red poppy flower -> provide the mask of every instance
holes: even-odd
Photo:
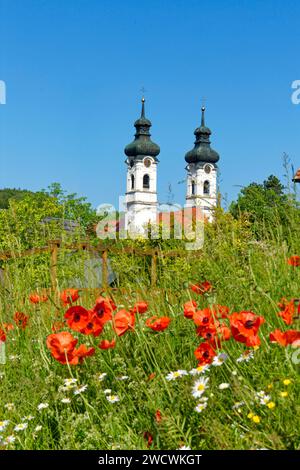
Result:
[[[122,309],[115,314],[114,319],[114,329],[118,336],[122,336],[127,330],[135,328],[134,327],[135,321],[135,317],[133,313],[129,312],[124,309]]]
[[[148,303],[143,301],[142,301],[135,303],[135,304],[132,309],[129,310],[133,313],[138,313],[142,314],[146,312],[148,309]]]
[[[106,340],[102,340],[99,345],[99,348],[105,350],[112,348],[114,348],[116,344],[116,341],[113,339],[112,341]]]
[[[147,379],[149,381],[153,380],[156,376],[156,372],[155,374],[154,372],[150,374]]]
[[[4,331],[8,332],[12,330],[14,330],[14,325],[11,323],[4,323],[3,326]]]
[[[97,337],[102,333],[104,325],[99,320],[97,316],[94,312],[95,311],[88,311],[88,319],[85,326],[81,329],[80,328],[80,333],[87,335],[91,334],[95,337]]]
[[[155,414],[155,419],[157,423],[160,423],[162,419],[162,415],[159,409],[158,409]]]
[[[23,313],[21,312],[15,312],[14,316],[13,318],[17,326],[23,329],[25,329],[28,323],[29,317]]]
[[[112,320],[112,314],[115,309],[116,309],[116,305],[114,303],[111,299],[100,296],[96,301],[93,311],[95,314],[95,319],[93,319],[102,325],[103,325],[108,321]]]
[[[199,362],[199,366],[200,365],[210,364],[213,360],[213,359],[216,355],[216,351],[215,350],[211,345],[206,342],[203,342],[194,352],[195,357],[196,357]]]
[[[212,285],[209,281],[205,281],[203,282],[198,284],[194,284],[190,285],[191,290],[200,295],[202,295],[212,290]]]
[[[278,313],[278,314],[287,325],[291,325],[293,323],[293,319],[295,312],[296,314],[296,309],[295,305],[294,300],[291,300],[291,301],[287,303],[282,311]]]
[[[69,308],[66,312],[64,316],[65,319],[67,319],[67,323],[68,325],[72,330],[80,332],[86,328],[88,323],[90,319],[90,315],[88,311],[84,308],[81,306],[74,306]]]
[[[239,313],[234,313],[229,317],[232,335],[236,341],[244,343],[249,347],[252,346],[257,346],[261,343],[257,336],[260,325],[264,322],[264,318],[256,315],[253,312],[243,311]]]
[[[216,305],[215,307],[217,314],[217,316],[225,319],[226,317],[227,319],[230,311],[229,307],[220,305]]]
[[[74,349],[77,344],[78,340],[73,337],[69,332],[64,331],[64,332],[57,333],[49,335],[46,342],[48,348],[55,359],[62,364],[68,363],[72,365],[76,365],[84,359],[84,357],[90,356],[94,354],[95,348],[87,348],[86,345],[81,345],[78,349]]]
[[[148,431],[144,432],[144,436],[143,434],[145,440],[147,441],[147,447],[149,448],[151,445],[153,441],[153,436]]]
[[[296,267],[300,266],[300,256],[294,255],[296,256],[291,256],[287,261],[288,264],[292,266]]]
[[[0,329],[0,342],[5,342],[6,340],[6,335],[4,330]]]
[[[155,316],[154,316],[146,320],[146,326],[147,326],[153,330],[158,332],[161,331],[165,330],[169,325],[171,321],[172,320],[168,317],[164,317],[158,318]]]
[[[64,304],[64,305],[71,304],[77,301],[79,297],[79,291],[78,289],[68,288],[61,292],[60,298]]]
[[[184,316],[189,319],[192,319],[194,314],[196,313],[197,303],[193,300],[189,301],[184,304]]]
[[[30,293],[29,299],[31,303],[36,304],[40,303],[45,302],[48,300],[48,296],[46,295],[40,295],[36,293],[32,293],[31,295]]]
[[[284,347],[285,347],[290,344],[292,344],[300,339],[300,331],[294,330],[289,330],[285,332],[280,331],[282,330],[277,329],[270,333],[269,338],[271,342],[275,342],[279,344]]]

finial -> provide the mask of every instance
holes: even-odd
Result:
[[[145,109],[144,102],[145,104],[145,99],[143,96],[141,100],[142,104],[141,117],[141,118],[145,118]]]
[[[203,127],[205,127],[205,109],[207,109],[203,106],[202,105],[201,112],[202,110],[201,125]]]

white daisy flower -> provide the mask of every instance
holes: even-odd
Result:
[[[171,372],[166,376],[166,380],[171,381],[181,377],[188,374],[187,371],[181,370],[176,370],[178,371]]]
[[[247,351],[243,353],[238,357],[240,358],[237,358],[236,362],[247,362],[252,359],[254,358],[254,352],[252,351]]]
[[[119,401],[120,400],[118,396],[116,395],[107,395],[106,398],[110,403],[114,403]]]
[[[272,398],[268,395],[266,395],[260,399],[260,404],[263,405],[267,405],[271,399]]]
[[[67,404],[71,403],[71,399],[66,397],[62,399],[61,398],[61,402],[65,404]]]
[[[207,403],[200,403],[195,407],[195,412],[196,410],[199,414],[200,413],[207,407]]]
[[[15,407],[14,403],[8,403],[3,406],[10,411],[12,411]]]
[[[28,423],[22,423],[17,425],[16,425],[14,429],[14,431],[18,432],[21,431],[25,430],[28,426]]]
[[[77,380],[78,379],[72,378],[66,378],[68,379],[64,379],[64,385],[67,386],[71,386],[76,384]]]
[[[103,373],[99,374],[97,378],[99,381],[103,381],[104,379],[107,375],[107,373]]]
[[[25,417],[21,418],[22,421],[30,421],[34,419],[35,417],[31,415],[27,416],[23,416]]]
[[[38,432],[42,430],[42,426],[41,425],[37,425],[39,426],[35,426],[37,427],[33,430],[36,432]]]
[[[222,390],[224,390],[230,387],[230,384],[228,383],[222,383],[219,385],[219,389]]]
[[[193,376],[204,373],[209,371],[209,366],[207,365],[201,365],[189,371],[189,374]]]
[[[192,390],[192,394],[194,398],[199,398],[203,394],[207,387],[207,384],[209,380],[209,378],[206,378],[202,377],[196,381],[193,386]]]
[[[14,442],[15,442],[16,439],[14,435],[9,435],[11,436],[7,436],[5,440],[6,444],[10,444]]]
[[[105,389],[104,392],[105,395],[110,395],[112,391],[111,389]]]
[[[84,385],[74,390],[74,395],[77,395],[82,393],[89,387],[86,385]]]
[[[9,420],[3,420],[5,421],[0,421],[0,432],[4,431],[9,423]]]
[[[186,450],[190,450],[192,449],[188,446],[182,446],[176,450],[182,450],[182,451]]]
[[[43,409],[45,409],[49,407],[49,404],[47,403],[40,403],[37,408],[39,412],[40,411]]]
[[[266,396],[266,392],[262,390],[258,392],[255,393],[257,394],[255,394],[257,399],[260,399],[265,397]]]
[[[214,357],[212,364],[214,366],[219,366],[223,365],[224,362],[228,359],[228,355],[224,353],[222,353],[217,356]]]

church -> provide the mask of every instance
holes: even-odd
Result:
[[[150,128],[152,124],[145,114],[145,99],[142,98],[141,116],[135,121],[134,126],[136,130],[134,140],[125,147],[127,173],[125,203],[125,230],[132,233],[142,233],[149,223],[154,224],[158,223],[159,205],[157,194],[157,181],[160,147],[151,140]],[[186,153],[185,158],[186,182],[186,200],[185,207],[190,209],[194,207],[200,208],[203,215],[208,221],[212,221],[215,208],[217,204],[217,177],[219,154],[211,148],[210,141],[211,130],[205,124],[205,107],[202,107],[201,125],[194,132],[196,139],[194,143],[194,148]]]

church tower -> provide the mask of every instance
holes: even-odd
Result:
[[[125,161],[127,168],[127,184],[125,200],[125,229],[132,233],[144,233],[148,223],[156,223],[157,213],[157,165],[159,161],[157,157],[160,153],[160,149],[158,145],[151,141],[150,134],[151,121],[145,117],[145,99],[142,97],[142,105],[141,116],[134,124],[136,131],[134,141],[127,145],[124,150],[127,157]]]
[[[196,137],[194,148],[185,155],[187,175],[186,207],[200,207],[204,215],[209,221],[213,221],[213,209],[217,204],[217,163],[219,159],[219,154],[210,147],[210,138],[211,132],[209,128],[205,126],[205,108],[202,106],[202,113],[201,126],[196,129],[194,133]]]

